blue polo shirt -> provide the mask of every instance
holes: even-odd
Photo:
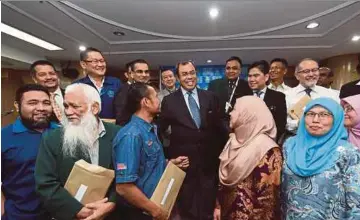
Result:
[[[102,88],[100,93],[101,101],[101,111],[99,115],[100,119],[101,118],[115,119],[116,117],[114,109],[114,100],[116,95],[120,89],[122,84],[120,80],[117,78],[109,76],[105,76],[103,84],[103,88]],[[87,84],[95,88],[96,90],[96,87],[89,77],[90,76],[87,76],[74,82],[75,83],[82,83]]]
[[[35,192],[35,184],[34,171],[37,154],[41,139],[43,133],[31,130],[24,126],[20,118],[19,118],[12,124],[1,129],[1,171],[2,185],[1,189],[5,197],[5,213],[2,219],[17,220],[34,220],[45,219],[46,215],[39,199]],[[52,122],[49,129],[53,129],[59,126]]]
[[[164,155],[162,146],[157,136],[156,126],[153,125],[134,115],[133,115],[129,123],[126,124],[118,133],[113,142],[113,151],[116,176],[116,183],[133,183],[149,198],[151,197],[166,167],[166,161]]]

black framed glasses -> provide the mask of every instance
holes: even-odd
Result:
[[[307,74],[311,73],[309,72],[315,73],[319,71],[319,68],[314,68],[310,69],[306,69],[298,71],[298,73]]]

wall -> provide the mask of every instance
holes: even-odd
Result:
[[[1,112],[2,114],[13,109],[14,109],[14,103],[16,90],[22,85],[24,84],[23,77],[25,75],[27,75],[27,71],[20,70],[6,69],[1,69]],[[1,125],[2,127],[7,125],[11,123],[15,120],[17,116],[16,112],[13,113],[6,116],[1,116]]]
[[[342,85],[348,82],[353,81],[357,79],[359,79],[359,74],[357,74],[356,70],[356,66],[357,66],[359,62],[360,54],[350,54],[346,55],[342,55],[328,58],[320,62],[320,65],[323,66],[329,67],[333,71],[334,75],[334,80],[332,86],[332,88],[336,89],[340,89]]]

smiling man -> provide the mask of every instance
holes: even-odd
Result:
[[[291,109],[300,99],[306,95],[313,99],[321,97],[328,97],[340,102],[339,98],[337,93],[321,86],[316,85],[318,81],[320,72],[319,71],[319,67],[318,62],[314,60],[309,58],[304,58],[306,59],[301,60],[296,67],[295,72],[295,76],[299,82],[299,85],[291,89],[287,92],[286,97],[287,109]],[[291,118],[288,114],[286,129],[295,134],[298,126],[298,120]]]
[[[11,220],[45,220],[49,218],[43,209],[40,199],[35,191],[35,184],[34,171],[35,163],[41,139],[45,130],[56,128],[56,124],[50,122],[50,117],[52,110],[48,90],[44,86],[29,84],[19,88],[16,93],[15,106],[19,113],[19,116],[14,123],[2,129],[1,134],[1,175],[2,187],[1,185],[2,196],[6,196],[2,200],[2,219]]]
[[[266,83],[269,79],[269,64],[265,60],[261,60],[253,63],[249,66],[248,71],[249,69],[248,76],[248,82],[250,87],[253,91],[254,95],[262,99],[266,104],[272,114],[276,124],[277,130],[277,141],[281,137],[285,130],[287,111],[286,106],[285,96],[283,93],[267,88]]]
[[[117,78],[109,76],[106,76],[107,64],[105,59],[102,53],[97,49],[89,47],[84,51],[80,53],[80,65],[86,74],[86,77],[82,78],[74,83],[82,83],[87,84],[95,88],[98,92],[100,94],[102,106],[101,107],[102,111],[98,114],[100,118],[111,119],[115,119],[115,113],[113,105],[115,96],[118,92],[122,86],[121,81]]]
[[[58,220],[79,219],[103,219],[105,216],[108,219],[117,219],[114,212],[116,197],[116,193],[113,184],[109,189],[105,198],[96,202],[83,205],[65,190],[64,186],[75,162],[82,159],[89,163],[101,166],[108,169],[113,169],[112,160],[112,141],[120,127],[115,125],[101,121],[98,116],[101,109],[101,100],[98,92],[91,86],[84,84],[73,84],[66,87],[64,103],[66,117],[62,128],[56,129],[46,134],[43,138],[40,147],[35,169],[36,189],[43,201],[44,207],[52,216]]]
[[[227,131],[222,125],[220,118],[220,111],[217,96],[212,92],[197,88],[197,75],[195,67],[191,61],[178,63],[176,71],[176,76],[180,83],[181,87],[170,95],[164,97],[161,105],[160,126],[163,133],[171,126],[170,143],[168,154],[169,158],[176,158],[179,156],[188,156],[190,163],[187,174],[178,197],[176,206],[179,211],[180,219],[212,219],[213,210],[215,205],[215,201],[217,185],[218,157],[226,140],[221,140],[227,136]]]
[[[176,91],[175,82],[176,84],[176,79],[173,71],[169,69],[164,71],[161,74],[161,81],[165,88],[158,93],[158,96],[160,100],[160,102],[162,101],[164,97]]]
[[[120,125],[121,126],[125,125],[130,119],[132,114],[128,111],[127,106],[127,97],[128,91],[130,87],[130,84],[126,84],[122,86],[115,98],[114,104],[114,108],[116,113],[116,124]],[[148,83],[150,79],[150,74],[149,65],[145,60],[141,59],[137,59],[137,60],[132,61],[129,63],[128,74],[130,80],[131,78],[132,82],[132,83],[139,82],[144,83]]]
[[[251,89],[249,88],[248,83],[244,80],[240,79],[240,77],[242,66],[242,60],[238,57],[234,56],[229,58],[226,62],[225,71],[225,78],[218,79],[211,81],[209,85],[208,90],[214,92],[218,96],[219,100],[220,109],[222,114],[222,118],[224,118],[224,123],[227,127],[229,123],[229,116],[228,114],[231,110],[235,103],[236,99],[246,95],[252,95],[253,93]],[[228,128],[228,129],[230,133],[230,128]]]
[[[43,86],[48,89],[50,95],[50,99],[53,110],[53,113],[50,119],[55,122],[60,122],[64,116],[63,98],[64,94],[64,90],[60,88],[60,80],[58,74],[55,69],[54,65],[50,62],[45,60],[38,60],[33,63],[30,68],[30,72],[33,80],[35,83]]]
[[[268,86],[270,89],[284,93],[285,93],[292,88],[284,84],[284,76],[286,75],[288,67],[288,63],[285,59],[281,58],[274,58],[270,63],[270,69],[269,74],[270,78],[270,82]]]

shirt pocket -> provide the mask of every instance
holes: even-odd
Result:
[[[145,141],[144,146],[145,146],[144,150],[146,157],[146,166],[150,168],[153,168],[158,162],[158,160],[160,152],[160,145],[156,142],[155,141],[150,139],[150,140]]]

